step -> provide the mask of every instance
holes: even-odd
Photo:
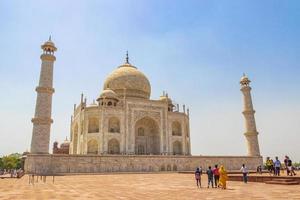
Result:
[[[299,185],[299,182],[297,181],[293,181],[295,180],[287,182],[285,181],[280,181],[274,180],[272,181],[266,181],[263,183],[267,184],[271,184],[286,185]]]
[[[271,181],[284,182],[299,182],[297,180],[293,179],[281,179],[277,178],[279,179],[274,179]]]

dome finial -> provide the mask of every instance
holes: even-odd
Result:
[[[49,41],[51,41],[51,35],[49,35]]]
[[[126,51],[126,64],[129,64],[129,60],[128,51]]]

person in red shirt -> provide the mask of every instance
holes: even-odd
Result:
[[[219,187],[219,175],[220,177],[218,165],[215,165],[215,168],[213,170],[214,177],[215,187]]]

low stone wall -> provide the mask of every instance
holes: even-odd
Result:
[[[248,176],[248,182],[261,182],[274,181],[278,180],[282,181],[287,180],[292,180],[300,183],[300,177],[294,176],[293,177],[289,176],[278,176],[262,175],[254,176],[256,175]],[[229,175],[229,181],[238,181],[242,182],[243,181],[243,177],[241,173],[240,175]]]
[[[103,156],[97,155],[63,155],[41,154],[43,155],[35,154],[28,154],[25,163],[25,169],[26,173],[45,174],[57,174],[80,173],[90,173],[113,172],[148,172],[171,171],[193,171],[196,167],[200,166],[205,170],[208,166],[212,166],[216,164],[222,164],[229,170],[238,170],[244,162],[247,165],[249,169],[256,169],[257,166],[263,163],[262,157],[236,156],[171,156],[127,155],[107,155]]]

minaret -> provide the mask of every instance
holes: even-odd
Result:
[[[56,58],[54,55],[54,53],[57,49],[54,44],[51,40],[51,37],[48,38],[50,39],[41,46],[43,52],[40,57],[42,61],[40,74],[39,85],[36,89],[37,95],[35,111],[35,117],[31,120],[33,124],[33,128],[31,146],[31,153],[40,153],[45,154],[49,153],[50,131],[51,124],[53,121],[51,118],[52,96],[54,92],[53,83],[53,65]]]
[[[254,116],[255,111],[253,108],[252,100],[251,95],[251,91],[250,82],[251,82],[245,74],[242,77],[240,82],[241,86],[241,90],[243,94],[244,104],[244,111],[242,112],[245,118],[245,122],[246,130],[245,134],[244,134],[246,138],[248,151],[248,156],[260,156],[260,153],[258,141],[258,133],[256,129],[255,117]]]

